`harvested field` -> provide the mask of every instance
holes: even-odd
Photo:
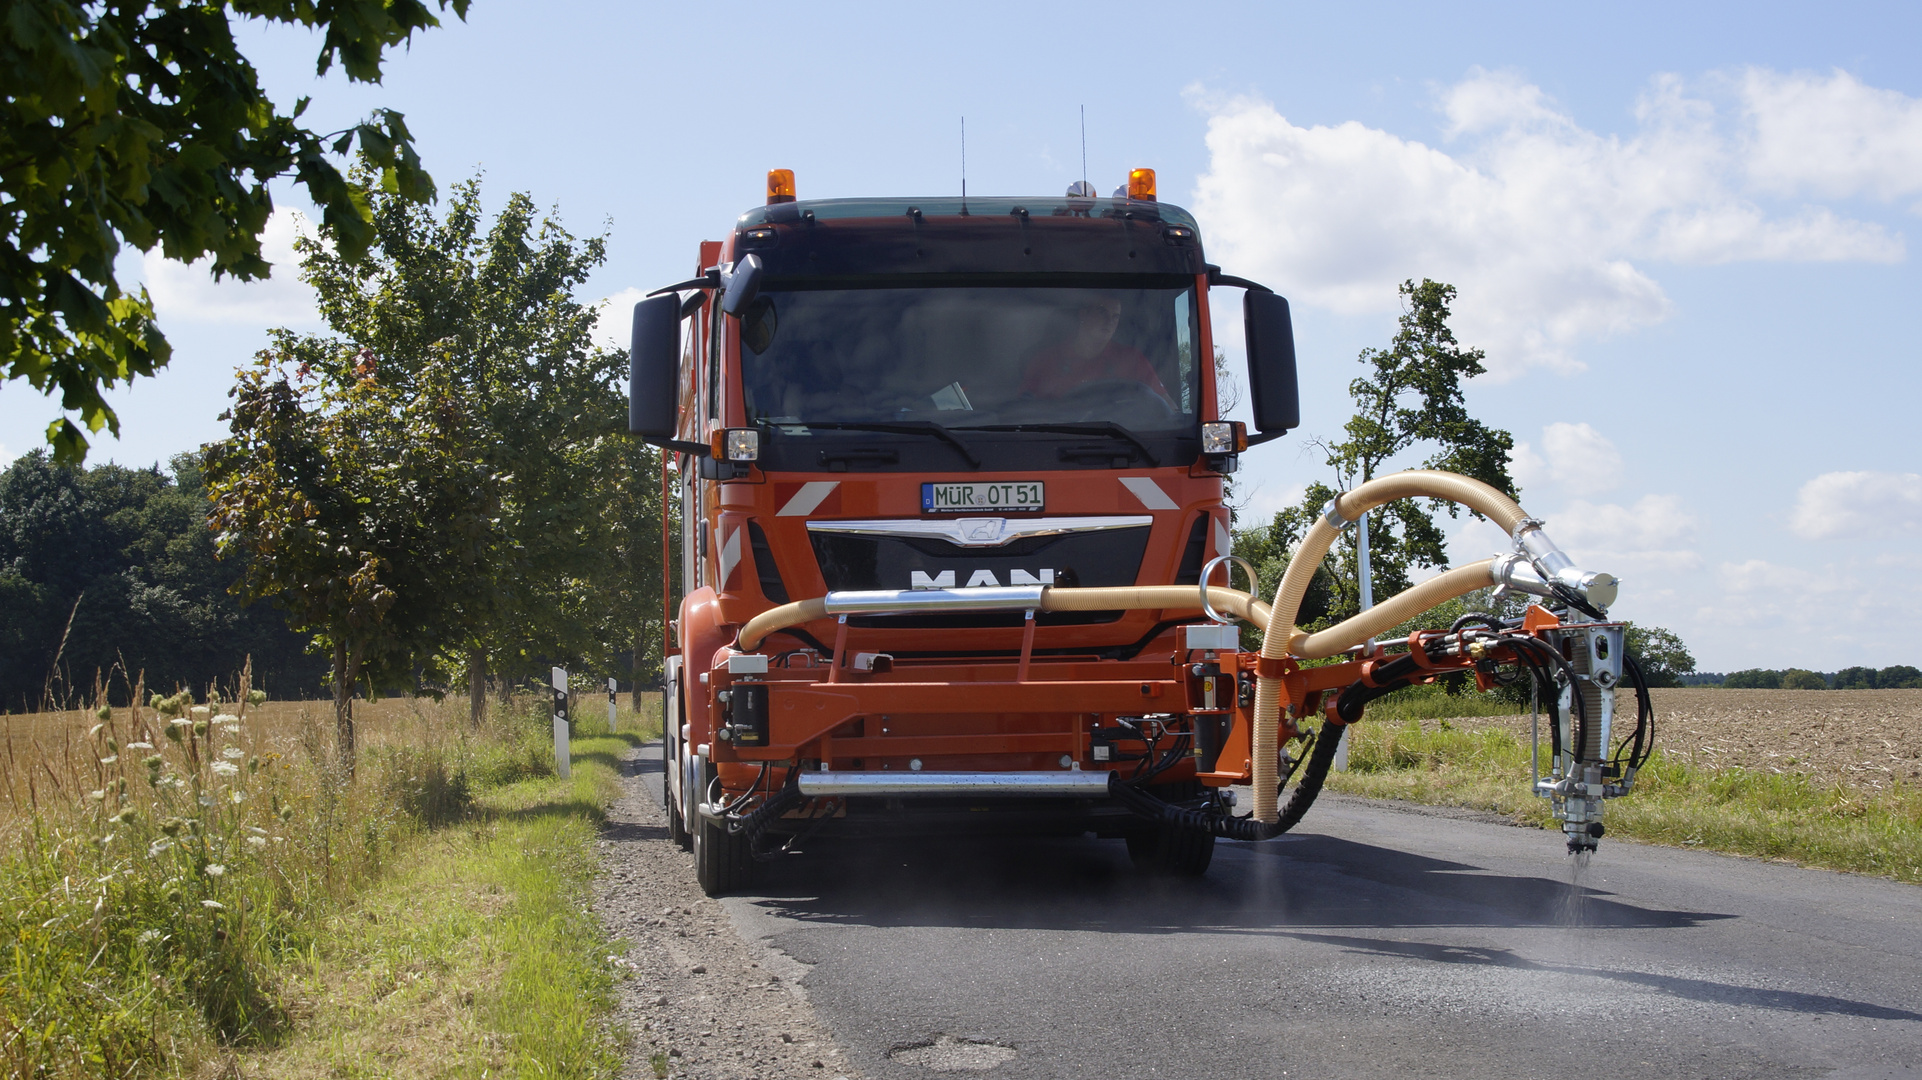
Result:
[[[1656,746],[1698,768],[1719,769],[1738,767],[1758,772],[1807,775],[1814,782],[1872,791],[1886,788],[1892,781],[1922,788],[1922,690],[1809,691],[1678,688],[1651,691],[1656,713]],[[1451,726],[1467,729],[1497,727],[1528,734],[1529,716],[1466,717],[1448,720]],[[1618,717],[1632,717],[1633,697],[1625,693],[1617,699]],[[1424,727],[1433,729],[1440,721],[1425,721]]]

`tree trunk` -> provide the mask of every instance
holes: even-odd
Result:
[[[486,667],[484,655],[477,648],[468,651],[467,664],[468,690],[470,709],[470,726],[476,728],[481,726],[485,713]]]
[[[335,643],[333,671],[337,743],[337,764],[345,778],[351,780],[355,773],[355,731],[351,707],[354,682],[358,673],[352,670],[348,649],[344,643]]]
[[[633,680],[631,692],[631,707],[638,714],[642,707],[642,674],[646,657],[647,643],[646,623],[643,622],[637,629],[632,654],[631,676]]]

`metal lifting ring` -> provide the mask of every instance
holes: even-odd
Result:
[[[1225,554],[1209,560],[1201,570],[1199,587],[1201,606],[1206,616],[1218,624],[1231,624],[1234,620],[1219,613],[1212,606],[1208,596],[1209,580],[1215,567],[1225,562],[1237,564],[1242,568],[1250,583],[1250,595],[1259,597],[1260,589],[1258,576],[1250,563],[1241,557]],[[1232,588],[1232,568],[1227,573],[1226,586]]]

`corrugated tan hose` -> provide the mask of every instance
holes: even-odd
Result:
[[[1274,661],[1293,655],[1305,658],[1329,657],[1452,597],[1490,584],[1490,560],[1458,568],[1415,586],[1396,597],[1333,628],[1312,636],[1300,632],[1295,620],[1310,582],[1343,527],[1374,508],[1404,497],[1433,497],[1458,502],[1488,517],[1512,534],[1528,515],[1503,493],[1477,480],[1457,474],[1430,470],[1413,470],[1377,478],[1337,497],[1303,538],[1278,587],[1266,628],[1261,656]],[[1258,676],[1252,744],[1253,817],[1264,824],[1277,822],[1280,683],[1274,676]]]
[[[1200,611],[1200,594],[1197,585],[1171,586],[1132,586],[1043,589],[1037,610],[1044,611],[1170,610],[1179,611]],[[750,652],[758,648],[768,635],[785,628],[828,617],[827,600],[823,597],[783,604],[754,616],[741,630],[737,648]],[[1233,615],[1259,627],[1270,624],[1270,605],[1247,593],[1229,588],[1211,586],[1208,591],[1210,603],[1223,615]]]

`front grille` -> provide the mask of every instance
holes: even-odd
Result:
[[[1137,579],[1151,528],[1139,527],[1024,538],[991,548],[963,547],[938,538],[865,536],[823,532],[811,533],[812,545],[829,590],[913,589],[941,581],[950,587],[1044,583],[1081,587],[1133,585]]]

